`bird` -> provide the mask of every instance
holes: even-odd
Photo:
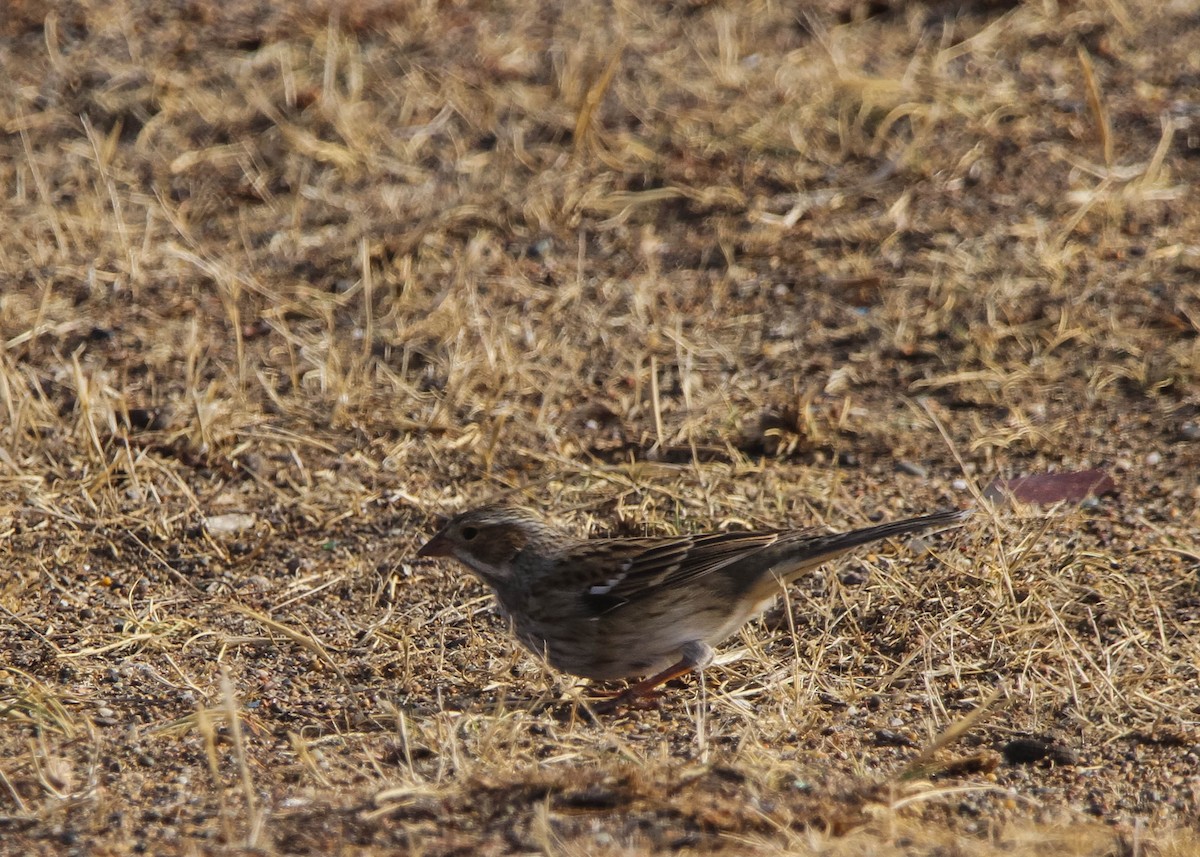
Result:
[[[714,647],[771,605],[785,585],[814,568],[857,547],[906,534],[962,525],[972,510],[947,510],[834,534],[812,529],[713,532],[687,535],[583,539],[551,524],[541,514],[524,507],[492,504],[455,515],[418,550],[417,557],[456,559],[490,587],[521,644],[559,671],[598,681],[638,679],[612,700],[612,708],[652,695],[660,685],[712,663]]]

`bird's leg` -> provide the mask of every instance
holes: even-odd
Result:
[[[704,641],[690,641],[682,646],[680,660],[660,672],[641,680],[630,686],[612,698],[600,704],[596,709],[602,713],[609,712],[628,704],[633,703],[652,694],[655,688],[665,683],[695,670],[702,670],[713,660],[713,649]]]

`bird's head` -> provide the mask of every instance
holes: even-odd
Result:
[[[466,565],[486,581],[494,585],[502,585],[512,579],[516,558],[530,543],[542,541],[555,532],[535,512],[519,507],[493,505],[462,513],[450,519],[417,553],[417,557],[451,557]]]

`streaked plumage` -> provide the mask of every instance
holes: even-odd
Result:
[[[520,507],[489,506],[457,515],[420,549],[418,556],[456,558],[489,584],[523,644],[556,668],[579,676],[603,680],[654,675],[630,689],[636,694],[709,661],[712,647],[767,607],[785,584],[816,566],[861,545],[914,532],[962,524],[970,511],[945,511],[833,535],[810,530],[728,532],[648,538],[581,539],[552,526],[534,512]]]

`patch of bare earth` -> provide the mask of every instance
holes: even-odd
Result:
[[[0,853],[905,854],[1186,855],[1200,850],[1200,285],[1200,17],[1191,2],[746,3],[193,2],[19,0],[0,21]],[[588,688],[517,651],[483,587],[458,568],[411,559],[438,514],[507,495],[593,535],[800,524],[841,527],[974,502],[994,479],[1095,468],[1112,475],[1118,492],[1054,506],[988,502],[962,531],[868,550],[814,574],[722,648],[713,668],[674,684],[658,708],[591,719]]]

